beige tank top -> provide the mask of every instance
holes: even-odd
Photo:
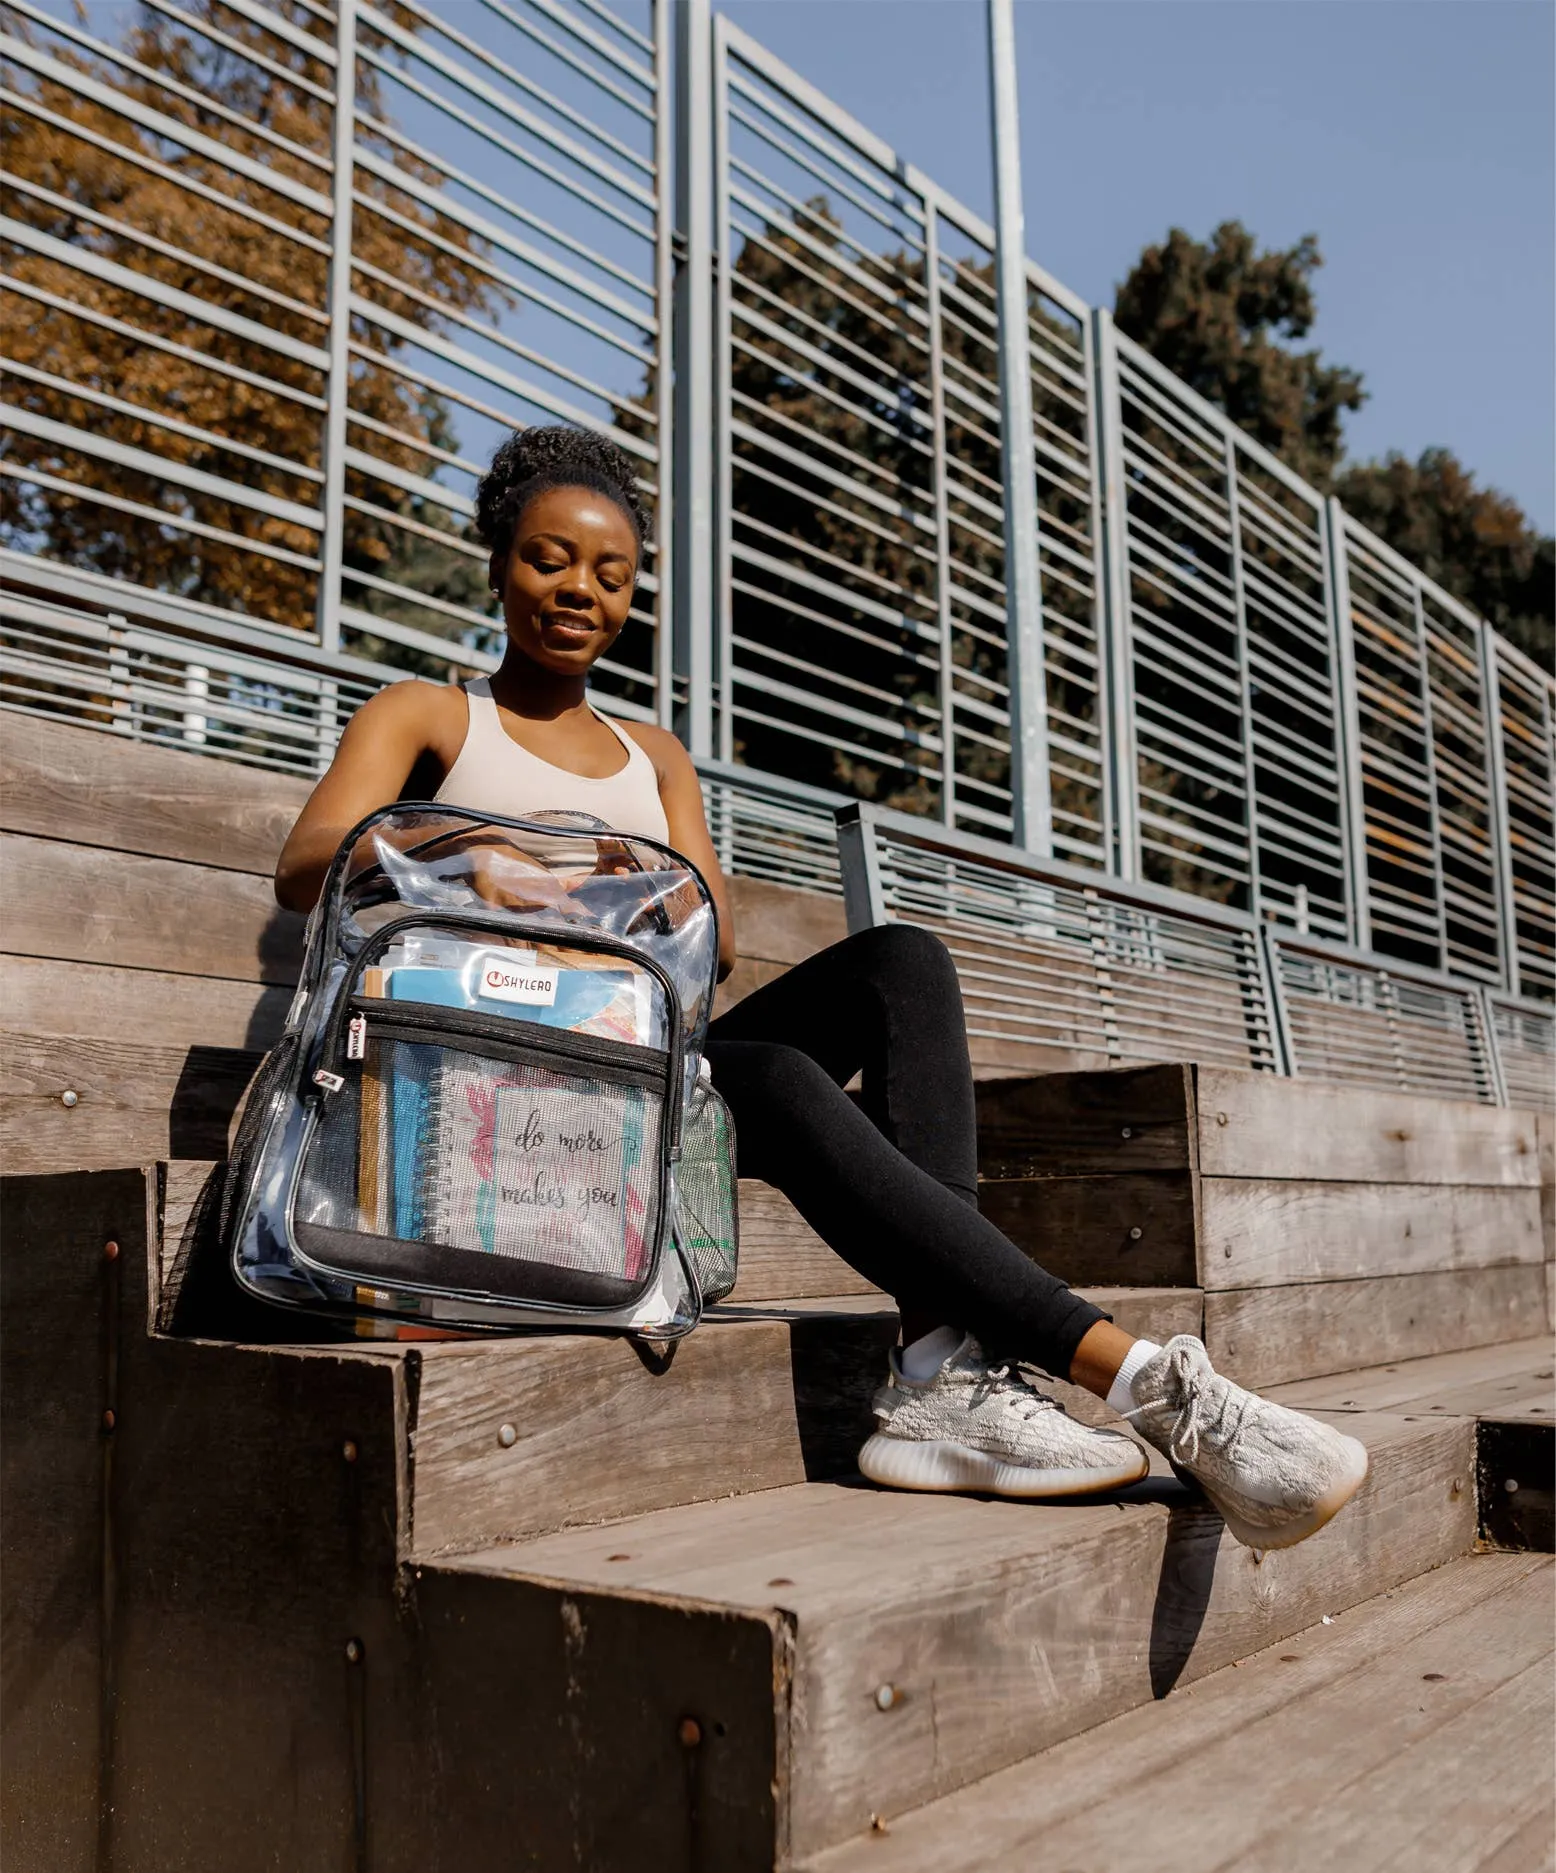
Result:
[[[518,744],[504,729],[486,676],[464,684],[468,711],[467,733],[459,753],[434,797],[437,801],[475,811],[522,819],[544,810],[588,813],[618,832],[638,835],[668,843],[669,831],[653,763],[643,749],[607,717],[595,713],[621,742],[627,754],[626,764],[614,774],[598,778],[579,775],[545,761]]]

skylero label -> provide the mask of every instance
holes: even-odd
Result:
[[[518,962],[509,957],[489,956],[482,963],[477,992],[484,998],[537,1006],[552,1006],[556,1002],[560,971],[558,967]]]

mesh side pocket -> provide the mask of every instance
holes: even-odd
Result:
[[[706,1304],[725,1297],[735,1285],[737,1269],[738,1221],[734,1123],[724,1100],[708,1086],[699,1082],[683,1129],[682,1153],[676,1176],[676,1238],[691,1267]]]
[[[399,1274],[421,1286],[525,1292],[553,1300],[572,1292],[557,1276],[574,1273],[577,1298],[602,1302],[609,1291],[642,1283],[650,1272],[659,1219],[661,1095],[645,1087],[462,1050],[456,1046],[373,1037],[361,1073],[325,1101],[300,1177],[296,1213],[301,1235],[311,1228],[374,1282]]]

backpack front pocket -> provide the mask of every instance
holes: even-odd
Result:
[[[652,1279],[665,1197],[664,1142],[668,1057],[658,1050],[447,1008],[392,1006],[359,997],[352,1000],[350,1059],[342,1060],[338,1087],[325,1092],[301,1162],[291,1226],[298,1250],[322,1271],[373,1288],[431,1291],[576,1308],[617,1308],[634,1300]]]

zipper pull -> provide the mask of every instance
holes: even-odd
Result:
[[[321,1087],[328,1093],[340,1092],[345,1083],[344,1079],[340,1076],[323,1069],[318,1069],[313,1076],[313,1082]]]
[[[365,1017],[360,1014],[353,1016],[348,1025],[348,1040],[346,1054],[348,1060],[365,1060],[367,1025]]]

